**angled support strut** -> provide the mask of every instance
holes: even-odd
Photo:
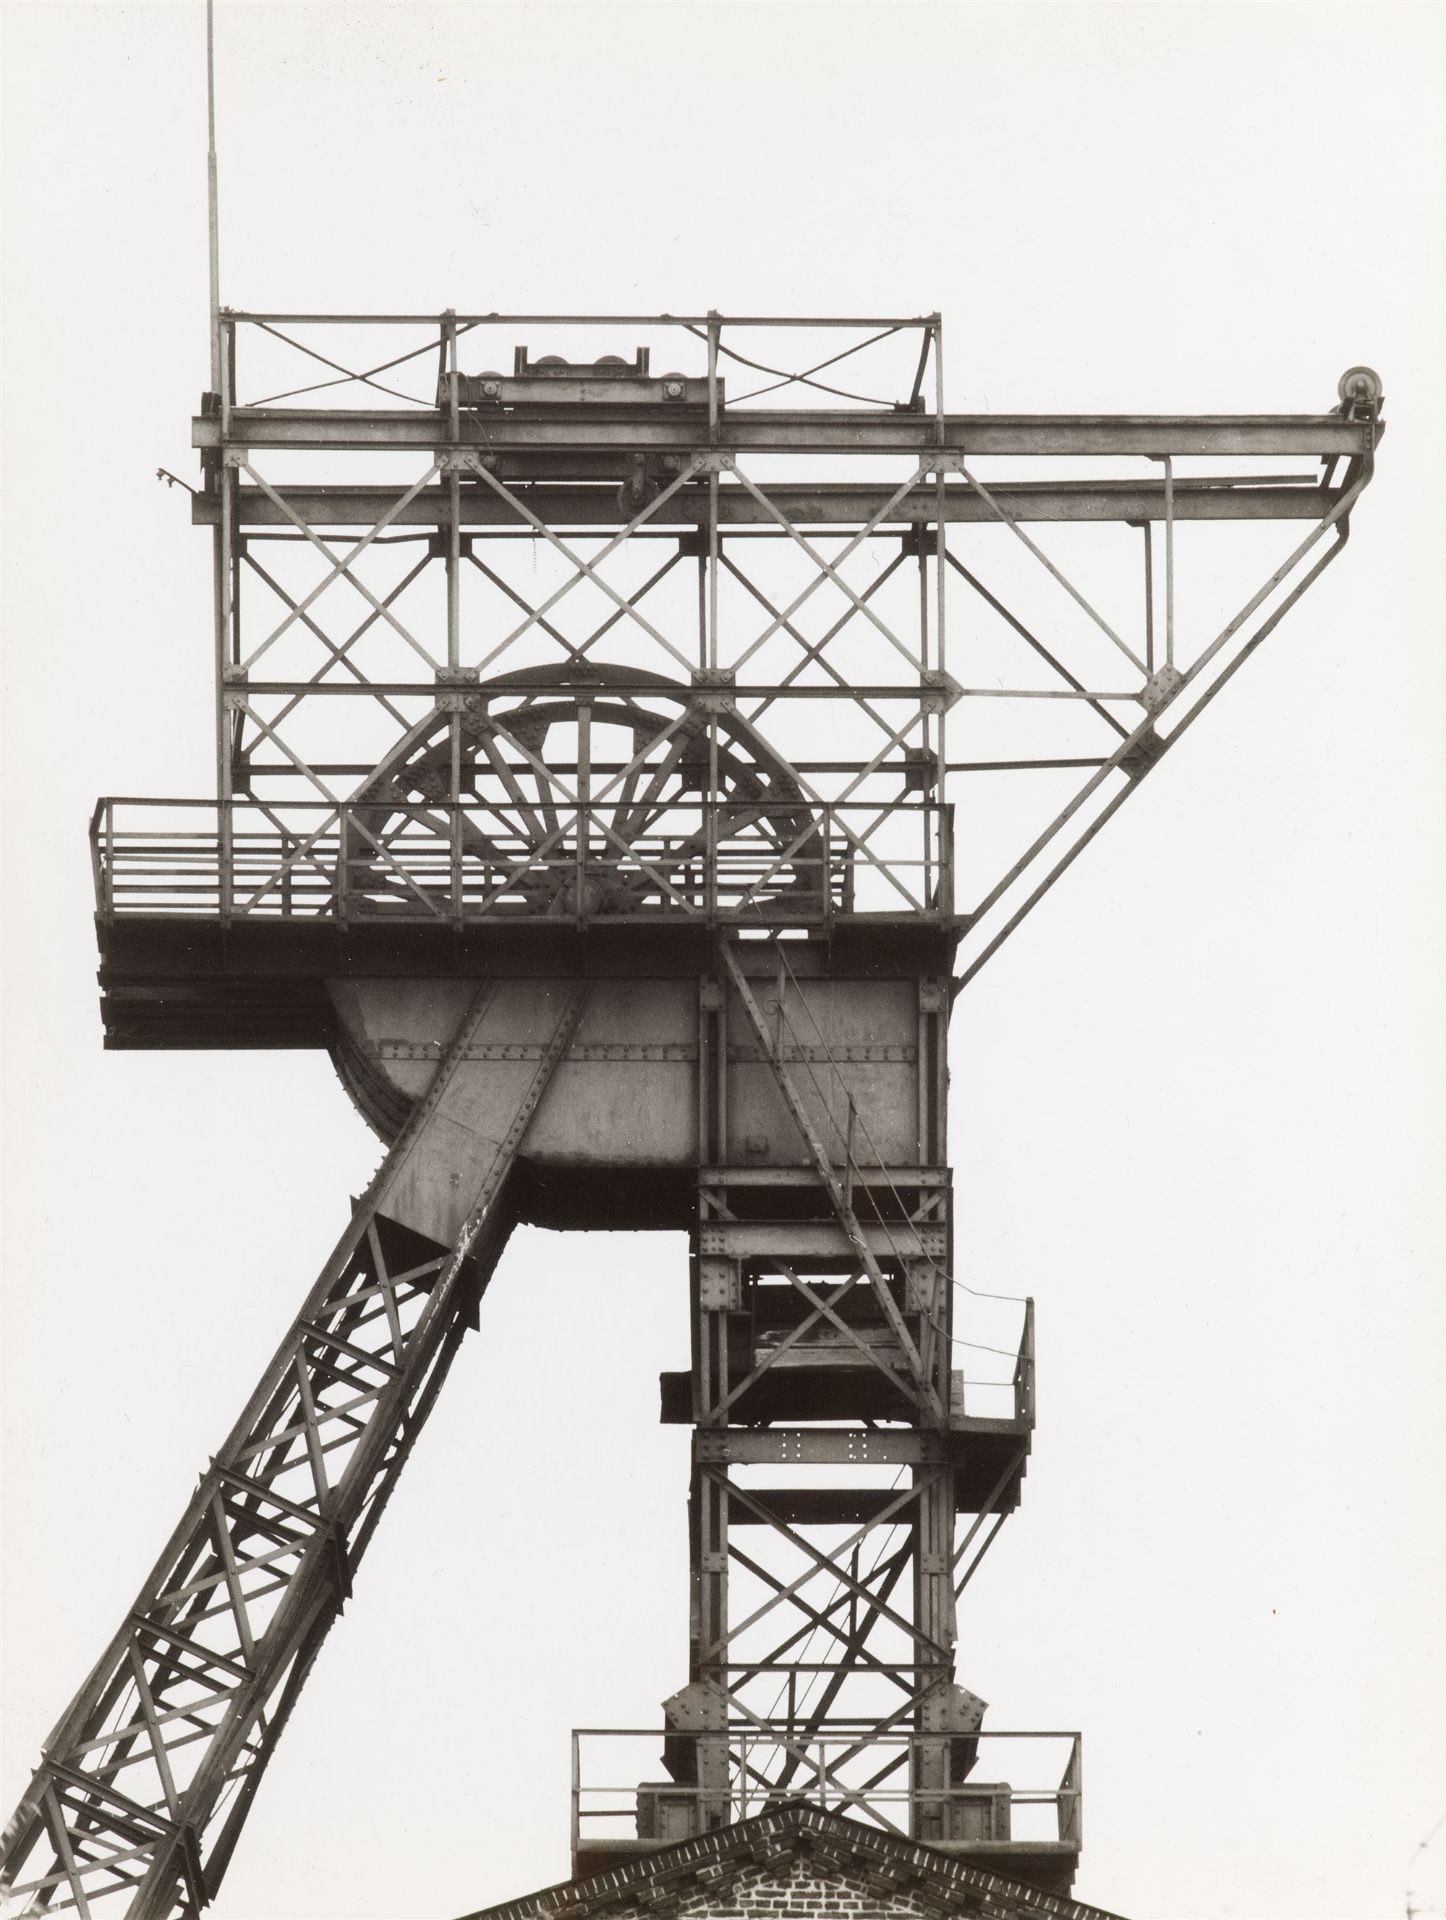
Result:
[[[407,1224],[409,1184],[424,1178],[451,1087],[496,994],[490,984],[477,993],[426,1095],[418,1102],[235,1428],[203,1476],[185,1515],[115,1637],[46,1743],[42,1762],[4,1837],[0,1889],[14,1914],[63,1910],[155,1920],[194,1915],[214,1896],[265,1766],[450,1365],[511,1227],[504,1190],[521,1141],[578,1020],[586,990],[579,984],[565,996],[534,1072],[519,1083],[495,1140],[479,1141],[446,1241]]]

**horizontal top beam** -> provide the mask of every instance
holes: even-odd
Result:
[[[803,328],[913,328],[939,325],[939,313],[910,316],[773,316],[705,314],[527,314],[497,313],[363,314],[275,313],[225,309],[222,314],[223,325],[245,323],[340,325],[449,325],[469,329],[480,325],[659,326],[780,327]]]
[[[876,520],[879,532],[935,523],[990,523],[997,520],[996,509],[956,478],[945,486],[942,502],[932,484],[915,487],[889,508],[892,488],[882,485],[768,483],[768,499],[794,526],[853,528]],[[1016,521],[1119,521],[1134,523],[1167,518],[1167,495],[1161,480],[1094,480],[991,483],[990,496]],[[1257,519],[1319,519],[1341,495],[1304,477],[1288,484],[1177,479],[1169,505],[1177,521]],[[276,490],[307,525],[374,526],[395,507],[400,487],[288,484]],[[617,527],[623,519],[614,490],[596,486],[530,486],[522,496],[530,511],[550,526]],[[515,534],[532,532],[513,507],[490,489],[468,485],[459,497],[458,526]],[[644,538],[667,537],[665,530],[706,528],[714,509],[707,490],[695,484],[681,489],[643,532]],[[720,526],[750,528],[760,534],[787,537],[765,506],[739,485],[719,488],[715,511]],[[444,486],[423,487],[402,510],[390,512],[390,526],[442,528],[452,524],[451,492]],[[237,521],[244,528],[289,527],[289,517],[263,489],[243,485],[234,496]],[[192,523],[215,526],[220,521],[220,495],[207,492],[192,496]]]
[[[1347,419],[1339,415],[944,415],[942,421],[921,413],[818,410],[722,412],[715,445],[722,451],[761,453],[910,454],[922,459],[939,449],[970,456],[1142,455],[1351,456],[1371,451],[1382,427],[1374,418]],[[358,451],[405,448],[436,452],[453,445],[490,450],[547,449],[584,452],[621,447],[644,453],[689,455],[708,446],[708,425],[694,410],[621,407],[463,413],[455,442],[445,411],[233,407],[225,434],[218,416],[193,418],[192,445],[205,451],[228,447]]]

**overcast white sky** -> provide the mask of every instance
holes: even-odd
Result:
[[[961,1257],[975,1278],[1039,1303],[1040,1428],[1024,1501],[966,1596],[960,1679],[989,1700],[995,1725],[1083,1727],[1087,1794],[1081,1897],[1156,1920],[1392,1920],[1441,1896],[1441,10],[1438,6],[285,4],[219,0],[223,296],[230,305],[341,308],[908,311],[947,315],[951,406],[997,410],[1320,411],[1364,359],[1381,370],[1391,423],[1348,553],[966,995],[954,1018],[954,1155]],[[4,1791],[18,1797],[43,1737],[127,1605],[377,1158],[324,1056],[102,1055],[85,827],[102,793],[205,794],[211,779],[208,548],[157,465],[189,475],[188,420],[205,377],[203,11],[199,3],[6,6]],[[647,1724],[686,1673],[685,1434],[654,1425],[659,1368],[687,1364],[683,1239],[519,1235],[267,1778],[217,1908],[218,1920],[449,1916],[562,1877],[571,1725]]]

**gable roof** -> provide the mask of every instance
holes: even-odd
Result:
[[[464,1916],[466,1920],[588,1920],[640,1902],[655,1910],[666,1898],[689,1899],[706,1890],[720,1894],[733,1878],[762,1864],[779,1863],[805,1852],[823,1869],[878,1878],[956,1920],[1120,1920],[1120,1916],[1064,1896],[1029,1888],[975,1864],[796,1799],[741,1822],[633,1857],[620,1865]]]

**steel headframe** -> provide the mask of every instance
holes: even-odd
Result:
[[[192,513],[214,539],[215,799],[100,802],[92,831],[100,925],[283,922],[462,930],[560,917],[577,926],[701,925],[715,955],[700,986],[699,1078],[727,1079],[730,1007],[798,1133],[799,1166],[782,1182],[701,1149],[694,1240],[694,1359],[681,1416],[693,1423],[691,1672],[664,1729],[672,1783],[647,1802],[662,1831],[671,1792],[691,1830],[795,1791],[936,1841],[1009,1832],[996,1787],[970,1786],[983,1705],[954,1684],[954,1604],[1017,1497],[1033,1420],[1033,1308],[1008,1349],[1007,1406],[979,1420],[960,1396],[944,1112],[947,1006],[1340,551],[1382,433],[1380,381],[1353,368],[1330,411],[1305,416],[966,416],[945,410],[940,317],[219,314],[214,384],[193,427],[204,476]],[[474,1008],[119,1631],[58,1726],[6,1838],[4,1884],[23,1912],[193,1914],[214,1894],[269,1756],[460,1340],[503,1236],[506,1174],[578,1013],[566,1005],[453,1243],[407,1237],[386,1215],[387,1195],[466,1050]],[[955,977],[919,976],[916,1164],[892,1165],[781,941],[763,969],[742,934],[879,937],[928,928],[959,956]],[[788,1359],[827,1338],[868,1388],[859,1412],[791,1413]],[[1177,549],[1208,537],[1242,577],[1229,606],[1187,607]],[[1079,1743],[1071,1735],[1064,1772],[1048,1790],[1062,1857],[1079,1851]],[[739,1357],[735,1322],[772,1327]],[[757,1470],[784,1461],[789,1487],[761,1487]]]

